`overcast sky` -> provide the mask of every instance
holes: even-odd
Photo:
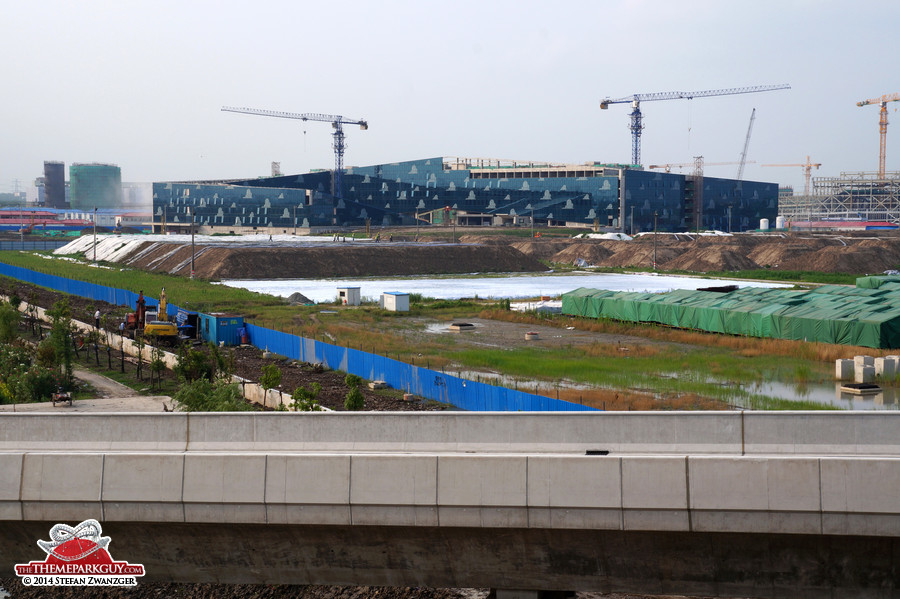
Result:
[[[698,1],[647,0],[573,1],[266,1],[0,1],[0,191],[11,191],[16,178],[25,187],[42,174],[44,160],[118,163],[124,180],[139,182],[267,176],[272,161],[280,161],[285,174],[333,167],[331,125],[221,112],[222,105],[332,114],[369,121],[369,131],[347,126],[345,165],[365,165],[444,155],[563,162],[631,162],[630,107],[624,103],[600,111],[599,99],[642,93],[704,90],[788,83],[788,91],[644,103],[643,164],[690,162],[699,154],[709,163],[739,161],[753,107],[758,109],[749,149],[745,178],[790,184],[802,192],[802,168],[762,168],[763,163],[822,162],[819,176],[878,169],[878,106],[856,107],[858,101],[900,91],[896,39],[900,18],[900,1],[879,0],[857,3],[810,0]],[[891,105],[887,170],[900,170],[900,121],[897,117]],[[709,167],[707,176],[735,177],[737,166]]]

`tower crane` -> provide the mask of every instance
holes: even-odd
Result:
[[[818,169],[821,165],[821,163],[811,163],[809,155],[807,159],[806,163],[794,164],[764,164],[763,167],[803,167],[805,175],[805,182],[804,195],[809,195],[809,191],[811,172],[812,167]]]
[[[342,116],[316,113],[294,113],[262,109],[227,107],[220,109],[224,111],[292,119],[296,119],[304,121],[314,121],[331,122],[333,129],[333,146],[335,157],[335,166],[332,178],[332,195],[339,200],[342,196],[343,158],[345,147],[343,124],[359,125],[362,130],[368,130],[367,121],[360,119],[349,119]]]
[[[873,104],[880,104],[880,119],[879,123],[880,137],[879,163],[878,172],[878,178],[883,179],[885,175],[886,149],[886,137],[888,121],[887,116],[887,102],[900,101],[900,93],[882,95],[880,98],[864,100],[856,104],[860,107]]]
[[[697,160],[693,162],[687,163],[669,163],[658,165],[649,165],[647,169],[664,169],[667,173],[671,172],[671,168],[697,167]],[[745,162],[755,165],[755,161],[745,161],[743,162],[715,162],[711,163],[707,162],[700,163],[704,166],[720,166],[742,164]]]
[[[600,101],[600,109],[608,109],[610,104],[625,103],[631,103],[633,109],[630,114],[631,120],[630,129],[632,133],[632,164],[640,165],[640,138],[643,128],[640,102],[680,99],[691,99],[701,97],[741,94],[790,89],[790,84],[770,85],[687,92],[676,91],[642,94],[635,94],[626,97],[614,99],[607,98]]]
[[[740,162],[736,177],[736,180],[741,181],[742,179],[744,166],[746,162],[749,144],[753,126],[755,118],[756,108],[753,108],[750,119],[743,149],[741,155]]]

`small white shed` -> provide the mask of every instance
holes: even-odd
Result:
[[[360,287],[343,287],[338,289],[338,297],[342,305],[359,306],[361,301]]]
[[[380,304],[382,309],[390,311],[405,312],[409,312],[409,294],[402,292],[384,292],[381,296]]]

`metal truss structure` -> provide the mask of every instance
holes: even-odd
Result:
[[[885,173],[884,178],[873,172],[863,172],[843,173],[837,178],[818,177],[813,179],[812,195],[789,196],[779,198],[779,214],[789,220],[820,221],[836,220],[853,221],[882,221],[900,224],[900,171]]]

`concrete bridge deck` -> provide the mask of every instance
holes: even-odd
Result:
[[[14,563],[38,558],[35,543],[54,523],[96,518],[131,562],[144,561],[150,578],[241,582],[472,586],[776,597],[789,590],[792,597],[849,596],[895,597],[900,589],[900,413],[743,412],[673,413],[563,413],[559,414],[382,413],[126,414],[1,414],[0,425],[0,575],[9,573]]]

